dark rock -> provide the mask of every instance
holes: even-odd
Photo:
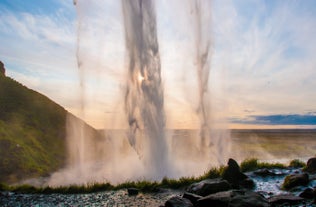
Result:
[[[232,198],[229,204],[229,207],[244,207],[248,206],[255,207],[269,207],[270,205],[267,199],[262,196],[258,193],[250,191],[244,191],[246,192],[240,191],[239,194],[238,194]]]
[[[235,191],[229,190],[231,191],[226,191],[220,192],[213,194],[207,196],[198,200],[196,206],[199,207],[217,206],[218,207],[228,207],[228,205],[231,199],[235,194]]]
[[[224,171],[222,175],[222,177],[223,179],[228,181],[232,186],[234,188],[239,188],[241,187],[250,188],[254,187],[254,182],[246,175],[240,171],[240,168],[237,162],[234,160],[230,158],[228,162],[228,165]]]
[[[309,182],[309,177],[307,173],[304,173],[300,174],[293,174],[286,176],[284,180],[283,185],[282,185],[284,189],[289,189],[298,186],[303,186],[308,184]]]
[[[253,172],[255,175],[263,177],[272,176],[278,175],[276,174],[273,172],[272,172],[269,170],[265,168],[264,169],[260,169]]]
[[[279,205],[287,203],[287,204],[292,205],[302,203],[303,200],[304,202],[304,198],[303,198],[289,194],[285,195],[277,195],[272,197],[268,199],[271,205],[272,203],[273,207],[275,205]]]
[[[307,162],[307,164],[305,170],[306,172],[311,173],[316,173],[316,157],[312,158],[310,158]]]
[[[203,198],[204,197],[191,193],[186,192],[183,194],[183,198],[185,198],[191,201],[192,204],[195,205],[199,199]]]
[[[199,199],[196,206],[201,207],[217,206],[218,207],[243,207],[247,206],[256,207],[268,207],[270,206],[267,199],[266,199],[256,192],[239,190],[231,190],[229,191],[219,192],[215,194],[212,194],[201,199]]]
[[[303,192],[299,194],[299,197],[303,198],[310,199],[316,198],[315,195],[315,190],[311,188],[306,188]]]
[[[222,191],[226,191],[230,189],[231,189],[231,185],[225,180],[218,178],[220,179],[207,179],[197,183],[195,183],[189,186],[187,190],[190,193],[196,194],[202,196],[206,196],[210,194],[216,193]]]
[[[193,207],[193,205],[190,200],[176,196],[177,197],[173,197],[166,201],[165,206],[166,207]]]
[[[127,191],[129,196],[138,195],[139,191],[139,189],[135,188],[128,188]]]
[[[2,61],[0,61],[0,75],[5,75],[5,69],[4,65]]]

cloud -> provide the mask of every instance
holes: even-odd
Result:
[[[214,1],[214,27],[215,43],[213,64],[215,69],[222,70],[224,75],[222,80],[224,84],[224,90],[227,95],[226,100],[230,106],[230,114],[235,115],[243,115],[243,109],[250,108],[260,113],[301,113],[307,109],[313,108],[313,104],[316,100],[315,81],[310,81],[316,79],[316,61],[313,57],[316,51],[316,41],[314,37],[316,31],[315,27],[316,17],[313,13],[314,8],[308,5],[312,2],[310,1],[299,2],[291,1],[284,2],[280,1],[275,2],[267,1],[226,1]]]
[[[233,118],[231,119],[231,123],[240,124],[246,124],[267,125],[316,125],[316,115],[304,114],[305,115],[295,114],[291,114],[287,115],[281,114],[277,114],[273,115],[260,115],[246,116],[248,117],[242,119],[238,118]]]

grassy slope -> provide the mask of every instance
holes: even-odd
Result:
[[[67,112],[63,108],[44,96],[34,91],[29,89],[10,78],[0,75],[0,182],[11,183],[24,178],[46,175],[53,170],[55,170],[64,164],[63,161],[65,157],[65,124]]]

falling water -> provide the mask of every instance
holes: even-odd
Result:
[[[127,0],[122,0],[125,34],[126,47],[128,54],[128,75],[127,86],[125,96],[125,108],[127,115],[129,127],[129,132],[128,137],[130,144],[134,147],[141,159],[143,159],[147,170],[152,178],[161,178],[167,175],[168,165],[168,150],[165,138],[165,126],[164,99],[161,75],[161,70],[159,50],[157,35],[157,31],[155,9],[155,3],[151,0],[137,0],[133,1]],[[145,138],[141,143],[137,140],[142,133]]]
[[[225,151],[227,135],[212,129],[209,83],[211,64],[211,33],[210,29],[211,21],[211,8],[210,1],[194,0],[188,0],[190,7],[186,13],[192,24],[190,28],[191,35],[195,50],[191,53],[194,58],[194,69],[197,79],[196,93],[199,99],[196,113],[200,122],[200,143],[195,146],[197,136],[192,135],[192,131],[188,130],[183,133],[175,132],[174,136],[165,130],[166,118],[164,108],[164,91],[162,81],[160,56],[157,32],[155,0],[121,0],[126,57],[125,68],[126,75],[124,91],[124,107],[128,125],[127,137],[123,131],[102,135],[98,134],[90,127],[74,116],[69,116],[67,120],[68,166],[53,175],[49,183],[51,185],[62,185],[75,183],[104,182],[119,183],[128,180],[137,180],[142,179],[159,180],[166,176],[174,178],[185,176],[199,175],[212,165],[223,164]],[[77,64],[79,69],[81,106],[80,116],[84,119],[86,81],[91,63],[87,59],[90,55],[86,47],[86,40],[94,39],[101,29],[94,31],[99,25],[91,25],[91,19],[87,20],[85,13],[94,14],[95,7],[89,10],[89,4],[85,1],[75,1],[78,15]]]
[[[203,11],[203,6],[210,9],[209,1],[204,1],[196,0],[193,5],[194,7],[193,14],[195,22],[194,27],[195,34],[196,60],[196,65],[198,85],[198,91],[199,99],[197,112],[201,123],[200,127],[201,147],[205,146],[206,142],[206,138],[210,136],[209,133],[210,128],[209,124],[210,120],[209,113],[209,109],[210,107],[208,97],[208,90],[210,67],[210,63],[211,57],[210,50],[211,42],[209,24],[210,26],[210,14],[205,14],[205,8]],[[203,20],[205,22],[203,25]]]
[[[200,123],[200,150],[202,155],[208,157],[218,164],[224,164],[224,161],[228,158],[226,154],[230,147],[228,138],[229,136],[226,130],[216,128],[212,122],[211,116],[211,96],[209,88],[209,80],[211,69],[211,52],[212,40],[211,36],[212,32],[210,27],[212,23],[211,14],[211,0],[192,0],[192,9],[195,43],[195,67],[197,76],[198,90],[198,99],[199,97],[197,112]]]

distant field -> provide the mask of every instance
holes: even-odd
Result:
[[[232,152],[232,156],[242,160],[248,157],[256,157],[262,160],[277,161],[285,162],[292,159],[306,159],[312,156],[316,155],[316,130],[302,129],[294,129],[268,130],[231,130]]]

